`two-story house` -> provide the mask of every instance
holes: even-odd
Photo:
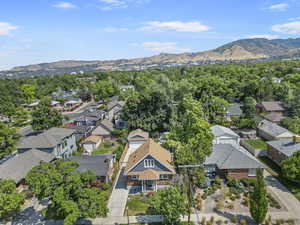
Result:
[[[31,149],[35,149],[52,154],[57,158],[68,158],[73,152],[77,150],[75,134],[73,129],[59,128],[52,128],[45,131],[32,134],[22,139],[17,148],[17,152],[22,153]]]
[[[176,173],[175,168],[173,164],[173,160],[172,155],[169,151],[165,149],[151,139],[149,139],[134,151],[129,157],[129,159],[126,165],[124,174],[127,178],[127,188],[131,190],[132,189],[140,190],[143,192],[155,191],[161,188],[167,187],[172,184],[172,182]]]

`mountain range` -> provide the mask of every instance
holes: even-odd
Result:
[[[202,52],[175,54],[166,54],[164,53],[150,57],[130,59],[109,60],[101,61],[87,61],[67,60],[50,63],[44,63],[40,64],[16,67],[10,70],[4,71],[0,71],[0,77],[23,77],[43,75],[51,75],[67,73],[81,73],[101,71],[119,71],[140,70],[154,68],[158,68],[189,65],[198,65],[207,63],[226,62],[256,61],[274,59],[300,59],[300,38],[290,39],[276,39],[270,40],[262,38],[256,38],[254,39],[243,39],[232,42],[212,50]]]

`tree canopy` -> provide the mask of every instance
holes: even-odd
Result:
[[[94,187],[96,179],[96,175],[89,171],[85,172],[79,172],[75,170],[78,168],[78,163],[74,161],[66,159],[55,160],[55,163],[42,163],[31,170],[26,177],[26,182],[34,194],[40,199],[50,199],[52,202],[49,208],[53,210],[57,217],[64,219],[64,224],[74,224],[79,217],[95,218],[97,216],[106,216],[108,210],[106,205],[107,203],[109,191],[105,185],[102,188]]]
[[[51,99],[46,97],[41,100],[41,101],[37,107],[37,108],[32,114],[32,122],[31,124],[34,130],[46,130],[52,128],[52,127],[61,126],[63,122],[63,118],[60,112],[59,112],[55,109],[51,108]]]
[[[25,202],[25,198],[23,194],[19,193],[19,192],[16,188],[16,184],[13,180],[1,179],[0,180],[0,220],[3,219],[8,219],[16,215],[19,210],[20,212],[21,207],[24,203]]]
[[[290,157],[284,160],[281,164],[282,174],[288,179],[292,181],[300,184],[300,151],[296,152]]]

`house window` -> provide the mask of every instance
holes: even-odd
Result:
[[[249,169],[248,172],[248,176],[256,176],[256,169]]]
[[[167,174],[160,174],[160,178],[161,180],[165,180],[169,179],[169,175]]]
[[[144,162],[144,167],[147,168],[153,168],[154,166],[154,160],[152,159],[145,159]]]
[[[138,180],[138,175],[132,175],[131,178],[131,180]]]

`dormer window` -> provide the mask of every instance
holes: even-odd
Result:
[[[152,159],[145,159],[144,162],[144,167],[147,168],[153,168],[154,166],[154,160]]]

